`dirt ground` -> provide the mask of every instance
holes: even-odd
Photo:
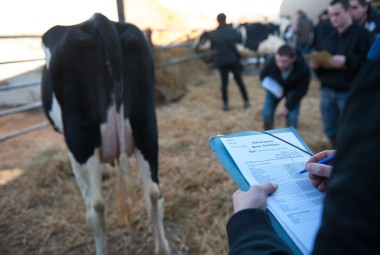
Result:
[[[211,136],[249,130],[262,130],[260,111],[265,91],[260,86],[257,77],[244,77],[253,106],[248,109],[243,109],[241,96],[233,81],[230,81],[229,92],[232,110],[223,113],[220,96],[219,79],[215,71],[208,71],[207,78],[198,79],[190,73],[185,93],[175,102],[163,104],[157,107],[160,153],[159,157],[160,173],[160,184],[165,202],[165,216],[164,221],[167,235],[173,254],[228,254],[225,225],[232,212],[231,194],[238,188],[210,150],[208,139]],[[85,220],[84,205],[69,164],[63,138],[49,127],[2,142],[0,148],[0,254],[93,254],[94,250],[91,232]],[[132,174],[135,179],[134,187],[136,198],[134,205],[130,210],[131,221],[128,226],[119,220],[115,204],[116,171],[111,167],[107,167],[111,174],[110,179],[103,182],[103,195],[107,206],[108,242],[109,254],[153,254],[154,239],[141,194],[140,179],[132,157]],[[328,147],[328,143],[323,134],[319,109],[319,88],[317,82],[313,81],[309,91],[302,104],[298,130],[306,142],[315,153]],[[42,110],[36,110],[0,118],[0,136],[45,120]],[[285,119],[276,118],[276,128],[285,127]]]

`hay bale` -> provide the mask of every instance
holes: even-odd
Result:
[[[198,58],[190,61],[163,67],[156,69],[155,73],[156,79],[156,103],[168,103],[177,101],[187,93],[187,86],[192,85],[197,85],[202,84],[213,78],[216,74],[215,70],[208,68],[206,64]],[[157,65],[174,59],[186,57],[195,54],[193,50],[186,46],[167,49],[159,49],[154,51],[154,60]]]

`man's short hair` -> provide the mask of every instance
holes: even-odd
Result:
[[[329,5],[330,6],[335,5],[339,3],[342,5],[345,10],[348,10],[350,6],[348,0],[332,0]]]
[[[226,15],[223,13],[221,13],[217,15],[217,19],[218,23],[226,23]]]
[[[368,4],[367,0],[356,0],[359,4],[360,5],[364,7],[364,6],[368,5]]]
[[[286,56],[292,58],[294,58],[296,55],[296,53],[294,49],[290,46],[286,44],[284,45],[283,45],[278,49],[276,54],[280,55],[281,56]]]

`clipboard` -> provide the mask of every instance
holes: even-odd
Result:
[[[307,54],[305,56],[306,59],[311,60],[311,59],[316,61],[319,62],[320,66],[327,69],[331,69],[334,68],[330,66],[329,61],[329,60],[332,56],[329,52],[325,51],[321,51],[319,52]]]
[[[211,148],[219,160],[232,178],[241,190],[246,191],[251,187],[239,169],[237,165],[223,144],[221,140],[222,137],[234,137],[249,136],[254,135],[263,134],[263,132],[250,131],[243,132],[219,136],[213,136],[209,138],[209,144]],[[298,255],[304,254],[303,253],[280,223],[272,213],[268,210],[267,212],[270,219],[273,227],[276,233],[281,237],[291,250],[293,254]],[[311,149],[307,145],[299,134],[294,127],[290,127],[286,128],[278,129],[266,131],[265,132],[274,135],[285,132],[292,132],[304,147],[306,151],[312,153]]]

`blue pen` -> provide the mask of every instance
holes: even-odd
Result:
[[[316,163],[322,164],[326,164],[330,162],[335,158],[335,154],[330,156],[326,158],[325,158],[318,162]],[[305,169],[299,172],[299,174],[302,174],[307,172],[306,167]]]

